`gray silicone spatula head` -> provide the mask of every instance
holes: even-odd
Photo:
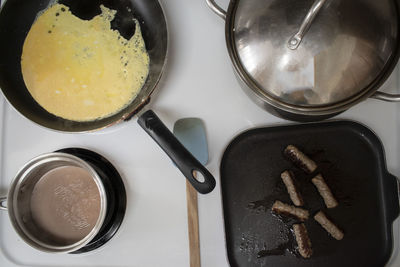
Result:
[[[195,158],[202,164],[205,165],[208,161],[208,149],[206,136],[205,129],[204,125],[201,119],[197,118],[183,118],[176,121],[174,125],[173,132],[176,137],[184,146],[188,151],[192,153]]]

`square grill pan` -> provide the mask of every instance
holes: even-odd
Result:
[[[333,121],[328,122],[252,129],[240,134],[228,145],[221,160],[220,173],[228,259],[232,267],[241,266],[271,266],[276,267],[285,266],[336,266],[384,266],[392,254],[392,223],[399,214],[398,183],[396,178],[387,171],[382,143],[372,131],[363,125],[350,121]],[[296,243],[290,230],[291,226],[296,221],[278,217],[271,213],[271,207],[275,199],[292,204],[279,174],[285,170],[292,170],[305,201],[304,208],[310,211],[310,219],[305,222],[313,247],[313,256],[309,259],[304,259],[297,254]],[[318,170],[311,175],[307,175],[284,157],[283,151],[288,144],[297,146],[318,164]],[[311,177],[321,172],[340,205],[333,209],[327,209],[317,190],[311,182]],[[333,239],[312,217],[319,210],[323,210],[345,233],[344,239],[340,241]],[[262,257],[258,257],[266,254],[274,254]]]

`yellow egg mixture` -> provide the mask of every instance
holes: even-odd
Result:
[[[66,5],[56,4],[51,6],[40,15],[31,28],[24,43],[21,60],[22,72],[25,83],[32,96],[44,109],[53,114],[66,119],[77,121],[88,121],[93,120],[111,115],[119,111],[130,103],[141,89],[147,77],[149,69],[149,58],[141,32],[139,24],[136,20],[135,34],[128,40],[124,39],[117,30],[112,30],[110,22],[114,19],[116,12],[101,5],[102,13],[90,20],[82,20],[72,14]]]

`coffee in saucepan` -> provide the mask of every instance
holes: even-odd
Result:
[[[33,189],[30,202],[32,218],[38,228],[42,230],[44,235],[50,236],[62,245],[69,245],[79,241],[89,234],[95,225],[99,217],[101,207],[99,190],[93,178],[88,171],[82,168],[73,166],[65,166],[53,169],[44,174],[36,184]]]

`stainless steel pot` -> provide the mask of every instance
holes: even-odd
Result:
[[[377,91],[394,69],[399,57],[399,0],[354,0],[350,1],[344,0],[231,0],[227,12],[212,0],[206,0],[209,7],[220,17],[226,21],[225,35],[228,51],[236,73],[244,90],[252,100],[265,109],[287,119],[302,121],[312,121],[331,117],[370,97],[386,101],[400,101],[400,95],[391,95]]]
[[[6,197],[0,198],[0,209],[4,210],[8,210],[8,215],[15,230],[24,241],[31,246],[41,251],[53,253],[68,253],[77,251],[86,245],[98,234],[102,227],[107,214],[107,195],[103,184],[97,172],[87,163],[78,157],[65,153],[54,152],[42,155],[33,159],[23,166],[14,179],[9,190],[7,199]],[[79,240],[67,239],[61,238],[59,234],[62,229],[54,229],[50,232],[43,229],[39,223],[35,220],[35,215],[31,205],[32,193],[35,187],[45,174],[60,167],[70,167],[68,166],[79,167],[89,173],[98,190],[99,194],[100,209],[98,215],[97,220],[94,225],[90,225],[84,220],[88,217],[77,209],[84,208],[81,206],[75,206],[77,202],[85,204],[88,197],[86,190],[75,191],[73,196],[71,191],[80,189],[75,183],[64,187],[65,191],[40,191],[45,194],[57,194],[60,199],[61,205],[54,210],[63,212],[64,219],[68,220],[77,213],[80,219],[72,222],[81,230],[85,227],[91,227],[90,232]],[[74,204],[72,207],[67,205]]]

